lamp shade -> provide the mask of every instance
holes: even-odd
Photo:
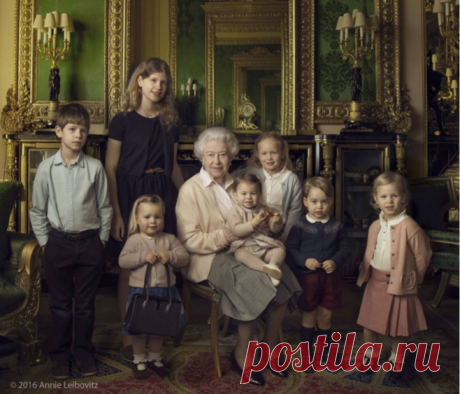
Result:
[[[45,28],[55,28],[56,26],[55,20],[53,15],[51,14],[53,13],[47,13],[46,16],[45,21],[45,25],[44,23]]]
[[[440,0],[440,3],[444,4],[445,3],[452,3],[455,1],[453,0]]]
[[[36,29],[43,29],[44,27],[44,19],[42,15],[41,14],[37,14],[34,21],[33,28]]]
[[[364,14],[360,12],[356,15],[355,23],[355,27],[357,28],[360,27],[364,27],[366,25],[365,18]]]
[[[452,80],[451,88],[454,89],[458,89],[458,81],[456,80]]]
[[[355,22],[356,17],[359,12],[360,12],[359,9],[354,9],[352,15],[352,21]]]
[[[338,19],[337,26],[336,24],[336,28],[335,30],[339,31],[343,28],[342,27],[343,16],[340,16]]]
[[[342,28],[353,28],[354,26],[353,24],[351,15],[349,13],[345,13],[343,16],[342,23]]]
[[[61,15],[60,22],[60,27],[64,29],[65,28],[70,28],[70,21],[68,15],[69,14],[64,13]]]
[[[433,13],[442,13],[444,12],[444,8],[441,4],[441,1],[439,0],[435,0],[433,7]]]
[[[452,77],[453,73],[452,75],[452,71],[451,68],[447,68],[446,71],[446,77]]]
[[[371,27],[374,31],[378,31],[379,29],[379,24],[377,16],[373,15],[372,15],[368,18],[370,19],[372,23],[372,27]]]
[[[60,17],[58,12],[57,11],[53,11],[52,14],[54,16],[56,27],[59,27],[60,25]]]

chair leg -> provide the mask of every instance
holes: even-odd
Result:
[[[27,365],[32,366],[42,364],[47,361],[47,356],[43,349],[42,344],[38,343],[37,337],[38,331],[36,317],[32,321],[28,321],[25,325],[21,327],[17,334],[17,339],[18,357],[19,361]]]
[[[212,304],[210,324],[211,334],[211,343],[213,359],[216,373],[219,378],[222,376],[220,360],[218,344],[219,315],[220,309],[220,300],[213,296]]]
[[[184,311],[186,316],[187,322],[189,321],[190,313],[191,295],[191,291],[189,287],[184,280],[183,288],[182,303],[183,301]],[[179,347],[181,343],[183,336],[185,332],[186,326],[181,328],[179,335],[176,336],[174,340],[173,346],[175,347]]]
[[[222,334],[223,337],[226,337],[229,333],[229,328],[232,320],[233,319],[228,316],[224,316],[224,324]]]
[[[451,273],[442,270],[442,274],[438,290],[434,299],[432,303],[432,306],[436,308],[440,305],[443,298],[448,288],[451,276]]]

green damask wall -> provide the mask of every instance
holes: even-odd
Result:
[[[177,81],[179,100],[181,104],[180,98],[181,94],[180,88],[182,84],[186,85],[188,78],[192,78],[198,86],[198,97],[196,119],[196,124],[201,125],[206,125],[206,116],[205,87],[206,83],[205,66],[205,13],[201,6],[206,2],[203,0],[178,0],[178,33],[177,68]]]
[[[39,0],[38,12],[44,16],[49,12],[56,11],[69,14],[73,21],[76,32],[71,34],[71,47],[66,61],[59,60],[57,64],[60,69],[60,91],[59,100],[104,101],[104,32],[105,0]],[[52,61],[43,61],[39,55],[38,62],[37,89],[37,100],[49,100],[48,82],[49,70]],[[58,31],[58,45],[62,48],[62,30]]]
[[[352,60],[343,61],[339,46],[339,33],[335,30],[337,22],[339,16],[347,12],[352,13],[354,9],[359,9],[368,17],[374,13],[374,0],[317,0],[316,5],[315,24],[316,28],[315,35],[316,56],[315,60],[316,64],[316,79],[315,84],[316,88],[315,97],[316,100],[325,101],[337,100],[342,101],[350,101],[351,97],[350,90],[350,69],[352,65]],[[362,87],[362,101],[374,101],[376,97],[375,56],[375,50],[369,61],[361,61]],[[354,45],[354,37],[353,37],[348,45]]]

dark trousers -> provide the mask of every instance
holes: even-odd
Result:
[[[50,360],[69,360],[72,341],[72,328],[74,328],[74,355],[77,360],[81,360],[94,353],[94,347],[92,339],[95,316],[95,298],[103,270],[104,254],[104,248],[98,234],[98,230],[87,231],[71,238],[67,235],[53,230],[46,245],[44,256],[45,271],[50,295],[51,322],[49,352]],[[73,319],[72,306],[72,298],[74,298],[75,317]]]

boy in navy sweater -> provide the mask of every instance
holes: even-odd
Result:
[[[350,255],[350,246],[346,231],[343,225],[329,214],[333,204],[334,191],[331,182],[325,178],[319,177],[314,177],[305,182],[303,186],[303,202],[308,211],[307,215],[300,218],[292,227],[285,245],[287,254],[294,266],[294,271],[298,281],[303,289],[303,293],[299,299],[298,306],[302,313],[301,342],[309,341],[310,356],[313,354],[315,328],[316,324],[318,328],[317,335],[326,335],[326,343],[330,345],[332,331],[331,326],[332,310],[340,308],[342,299],[342,283],[338,268],[346,262]],[[330,347],[326,347],[323,359],[327,356]],[[307,372],[313,372],[313,368],[309,368]]]

